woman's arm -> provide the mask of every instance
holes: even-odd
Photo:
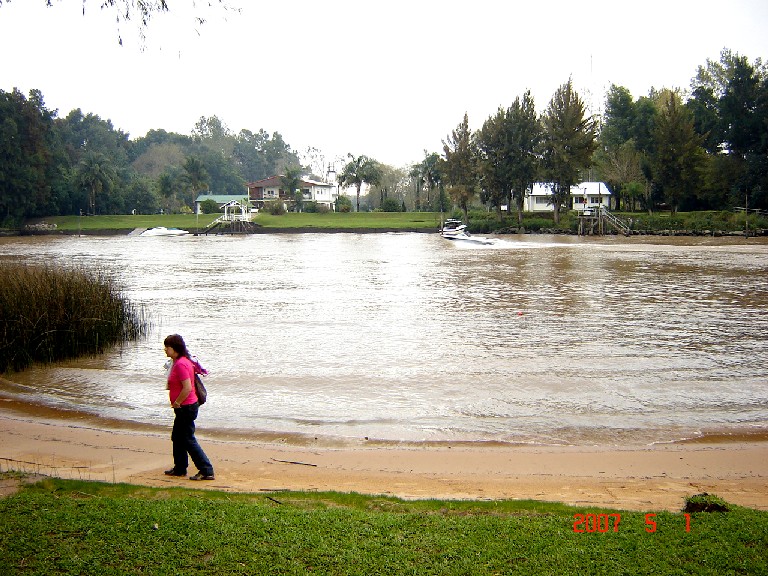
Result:
[[[191,391],[191,380],[188,378],[181,381],[181,385],[182,387],[181,391],[172,404],[172,408],[177,408],[181,406],[182,402],[188,397]]]

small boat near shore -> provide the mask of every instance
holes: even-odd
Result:
[[[456,219],[447,219],[440,230],[440,233],[443,238],[454,241],[459,241],[463,243],[470,243],[484,245],[490,245],[495,244],[495,240],[483,237],[472,236],[467,230],[467,226],[460,220]]]
[[[440,230],[441,236],[447,239],[455,239],[461,236],[468,235],[466,231],[467,226],[460,220],[456,219],[447,219],[444,223]]]
[[[144,237],[147,236],[180,236],[189,234],[188,231],[176,228],[167,228],[162,226],[148,229],[141,233],[140,236]]]

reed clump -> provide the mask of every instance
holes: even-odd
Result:
[[[129,303],[116,283],[101,270],[96,271],[0,262],[0,373],[22,370],[34,363],[48,363],[84,355],[100,353],[110,346],[144,336],[148,329],[148,323],[142,311]]]

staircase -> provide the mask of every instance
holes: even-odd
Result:
[[[248,219],[244,218],[234,218],[230,215],[224,215],[219,217],[213,221],[205,228],[196,233],[196,235],[207,235],[211,233],[222,234],[226,233],[235,234],[246,234],[255,232],[259,225],[252,222]]]
[[[631,235],[631,229],[627,223],[610,212],[605,206],[601,205],[600,208],[600,216],[606,220],[612,226],[625,235]]]
[[[198,232],[197,235],[207,235],[223,225],[224,221],[223,217],[219,217],[213,221],[209,224],[208,224],[206,228]]]

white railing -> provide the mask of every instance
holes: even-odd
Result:
[[[601,205],[600,208],[600,215],[605,218],[608,222],[620,231],[626,235],[630,235],[631,230],[628,224],[616,216],[609,212],[609,211],[605,206]]]

